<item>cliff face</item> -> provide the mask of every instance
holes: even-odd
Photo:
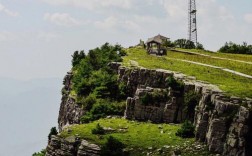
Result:
[[[84,111],[80,106],[76,104],[75,99],[70,96],[72,81],[72,76],[73,76],[71,72],[68,72],[66,76],[65,75],[64,80],[63,82],[64,86],[62,90],[62,98],[59,112],[58,121],[58,127],[60,132],[65,126],[73,124],[79,124],[80,122],[80,117],[83,116],[84,112]]]
[[[251,142],[252,138],[252,115],[251,111],[252,99],[242,99],[235,97],[229,97],[227,96],[215,86],[204,82],[198,81],[193,77],[189,77],[183,74],[164,70],[151,70],[143,68],[139,69],[131,69],[124,67],[117,63],[111,63],[109,66],[114,70],[118,72],[118,81],[122,82],[126,84],[129,96],[127,99],[126,104],[125,117],[128,119],[134,119],[144,121],[160,122],[171,123],[183,121],[186,117],[184,111],[184,95],[190,92],[194,92],[200,95],[200,100],[195,109],[194,122],[196,129],[196,139],[207,144],[210,151],[224,155],[235,156],[248,156],[252,155],[252,146]],[[60,131],[67,125],[80,123],[80,118],[85,112],[75,103],[74,99],[70,97],[72,73],[68,73],[64,80],[64,85],[62,101],[58,118]],[[48,145],[49,156],[55,148],[59,151],[71,151],[72,155],[78,155],[78,150],[75,145],[67,146],[65,140],[54,138]],[[184,84],[183,90],[175,89],[167,86],[165,80],[171,76],[180,81]],[[143,98],[146,94],[163,93],[167,91],[168,98],[159,98],[145,104],[143,104]],[[76,141],[73,143],[80,145],[80,142]],[[84,149],[85,145],[81,148]]]
[[[248,156],[252,155],[251,150],[251,133],[252,113],[251,109],[252,101],[251,99],[243,99],[236,97],[231,97],[227,96],[219,90],[216,86],[195,80],[195,78],[165,70],[151,70],[143,68],[139,69],[131,69],[120,66],[114,70],[118,70],[119,77],[119,81],[126,83],[131,95],[132,96],[127,98],[125,116],[128,119],[133,119],[147,121],[172,123],[173,122],[179,122],[187,118],[183,112],[184,105],[183,96],[187,93],[191,91],[195,92],[201,95],[200,100],[195,109],[194,122],[196,129],[196,139],[200,141],[205,142],[208,146],[210,151],[225,155],[234,156]],[[153,92],[153,90],[161,90],[166,88],[165,79],[172,75],[175,79],[183,81],[184,85],[184,90],[181,92],[169,88],[168,92],[169,100],[161,102],[157,105],[156,103],[150,104],[146,106],[140,100],[143,94],[147,92]]]
[[[78,138],[74,137],[69,137],[65,139],[62,139],[56,136],[52,136],[51,140],[48,145],[47,148],[46,156],[99,156],[100,154],[100,148],[98,145],[92,144],[91,144],[85,140],[79,140]]]

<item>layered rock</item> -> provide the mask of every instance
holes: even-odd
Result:
[[[99,156],[100,154],[101,149],[100,148],[98,145],[92,144],[85,140],[82,140],[82,141],[75,137],[70,137],[63,139],[57,136],[52,136],[51,139],[48,144],[46,151],[46,156]]]
[[[153,70],[142,68],[129,69],[129,68],[118,65],[113,68],[118,71],[119,81],[126,83],[129,91],[129,96],[126,103],[127,105],[125,113],[125,117],[128,119],[144,120],[145,121],[149,120],[155,122],[164,122],[169,123],[177,121],[178,122],[182,121],[185,117],[183,113],[183,95],[191,91],[193,91],[201,95],[200,101],[197,105],[195,110],[194,123],[196,130],[196,139],[200,141],[205,142],[208,146],[210,151],[224,155],[233,156],[250,156],[252,153],[252,140],[252,115],[251,111],[252,99],[243,99],[236,97],[229,97],[215,86],[204,82],[198,81],[193,77],[187,77],[186,75],[165,70]],[[169,87],[169,95],[170,99],[156,104],[143,105],[141,101],[142,93],[149,92],[156,89],[157,90],[168,89],[165,81],[169,76],[173,76],[177,80],[183,81],[184,85],[184,91],[176,95],[172,94],[173,91]]]
[[[184,115],[182,111],[182,107],[180,107],[180,105],[182,98],[178,96],[172,96],[172,91],[170,90],[167,92],[162,89],[155,89],[148,87],[144,89],[137,89],[135,94],[133,98],[129,97],[127,98],[126,105],[125,115],[126,119],[133,119],[143,121],[151,121],[155,123],[166,122],[164,123],[169,123],[180,122],[184,117]],[[163,96],[166,96],[170,98],[168,98],[162,97],[156,101],[152,101],[148,103],[143,103],[142,98],[147,94],[156,94],[153,92],[156,92],[160,94],[167,94]]]
[[[72,78],[73,76],[71,72],[68,72],[63,81],[64,86],[62,90],[62,97],[61,102],[58,119],[58,125],[59,131],[63,131],[61,130],[66,126],[73,124],[79,124],[81,116],[83,116],[84,112],[84,110],[78,105],[76,103],[74,98],[70,96],[71,89],[72,83]]]

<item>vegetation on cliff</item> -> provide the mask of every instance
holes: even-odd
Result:
[[[124,107],[125,104],[120,101],[125,100],[125,95],[123,85],[117,82],[117,76],[115,72],[108,68],[108,62],[121,62],[122,58],[121,57],[125,55],[125,52],[121,46],[117,45],[113,46],[107,43],[98,48],[88,51],[90,52],[86,55],[82,52],[75,52],[72,57],[73,73],[73,78],[72,80],[73,86],[71,94],[76,98],[77,103],[83,107],[83,109],[87,111],[85,115],[80,120],[85,123],[91,121],[96,120],[102,117],[109,115],[123,115]]]
[[[75,125],[69,127],[63,131],[60,135],[61,137],[66,138],[70,136],[76,136],[80,138],[99,145],[106,145],[106,144],[111,136],[123,144],[127,148],[124,150],[129,151],[130,155],[136,155],[138,156],[145,155],[148,153],[152,153],[152,155],[166,155],[171,152],[175,150],[181,151],[181,155],[185,156],[189,156],[198,155],[206,156],[210,155],[205,146],[195,143],[195,138],[183,138],[176,136],[176,132],[182,127],[180,125],[170,124],[154,124],[147,122],[141,122],[131,121],[123,119],[117,118],[113,118],[111,119],[100,119],[96,121],[87,124]],[[99,123],[99,127],[104,127],[102,128],[106,130],[104,134],[92,134],[93,129],[96,129]]]

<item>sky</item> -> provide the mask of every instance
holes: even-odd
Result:
[[[57,77],[62,78],[66,72],[70,69],[71,55],[75,50],[83,50],[87,51],[100,45],[106,42],[114,44],[118,43],[126,47],[137,44],[140,39],[146,40],[154,35],[161,34],[169,37],[173,40],[180,38],[187,38],[187,10],[188,0],[0,0],[0,7],[0,77],[4,77],[25,80],[36,78],[40,78]],[[251,29],[252,25],[252,0],[197,0],[198,35],[198,39],[208,50],[217,50],[227,41],[233,41],[239,43],[245,41],[252,45],[252,33]]]
[[[57,118],[60,102],[60,89],[62,86],[62,80],[67,71],[71,69],[71,56],[74,51],[79,50],[83,50],[87,51],[108,42],[112,44],[118,43],[125,47],[138,44],[140,39],[145,40],[158,34],[161,34],[168,37],[173,41],[180,38],[187,38],[187,10],[188,0],[0,0],[0,96],[1,100],[0,105],[0,132],[4,135],[0,141],[0,156],[15,156],[17,152],[21,156],[31,155],[31,153],[38,151],[46,146],[48,132],[51,127],[57,125]],[[208,50],[218,50],[227,41],[232,41],[238,43],[245,41],[249,44],[252,44],[252,0],[196,0],[197,4],[198,39]]]

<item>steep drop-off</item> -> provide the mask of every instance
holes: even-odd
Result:
[[[118,63],[112,63],[108,65],[118,73],[118,81],[122,82],[126,84],[129,96],[126,103],[125,118],[132,120],[151,121],[157,123],[163,122],[168,123],[181,122],[188,117],[184,110],[185,108],[184,98],[187,93],[194,92],[201,96],[199,101],[196,105],[193,118],[196,129],[196,139],[207,144],[210,151],[223,155],[234,156],[247,156],[251,155],[251,147],[250,140],[252,131],[251,130],[251,109],[252,99],[243,99],[236,97],[231,97],[227,96],[215,86],[204,82],[198,81],[193,77],[189,77],[183,74],[165,70],[153,70],[142,68],[138,68],[132,69],[122,66]],[[58,119],[59,129],[61,131],[67,126],[73,124],[80,124],[80,118],[85,112],[81,107],[76,104],[74,98],[70,97],[72,72],[69,72],[64,80],[63,96]],[[49,143],[47,150],[47,155],[80,155],[78,151],[86,148],[78,138],[70,141],[54,137]],[[167,79],[172,77],[178,82],[182,82],[183,87],[167,85]],[[167,96],[156,96],[159,97],[146,102],[143,100],[147,94],[149,95],[156,94],[160,95],[167,94]],[[91,148],[91,153],[96,150],[98,146],[95,146],[95,148]],[[56,150],[61,152],[55,153]],[[65,146],[70,144],[70,146]]]

